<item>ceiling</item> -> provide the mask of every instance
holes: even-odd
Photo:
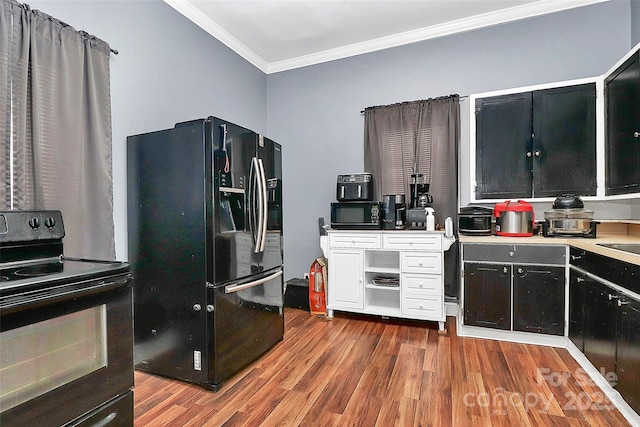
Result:
[[[475,29],[601,2],[607,0],[252,0],[163,0],[168,4],[264,72],[271,73],[292,69]]]

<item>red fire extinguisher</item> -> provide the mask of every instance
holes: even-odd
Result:
[[[316,259],[311,265],[309,275],[309,305],[311,314],[317,314],[326,315],[326,301],[325,284],[327,280],[327,263],[325,258],[321,257]]]

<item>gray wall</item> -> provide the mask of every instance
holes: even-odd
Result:
[[[640,42],[640,0],[630,0],[631,22],[631,44],[635,45]]]
[[[118,259],[127,260],[126,165],[126,136],[172,127],[176,122],[214,115],[264,133],[267,127],[267,92],[266,75],[160,0],[147,1],[27,1],[32,9],[38,9],[69,24],[78,30],[84,30],[108,42],[120,54],[111,56],[111,82],[113,149],[114,207],[116,254]]]
[[[285,250],[286,278],[301,277],[320,252],[318,244],[317,217],[329,218],[329,204],[335,197],[335,176],[339,173],[362,170],[363,118],[360,112],[364,107],[459,93],[464,96],[473,93],[599,75],[620,59],[640,37],[640,13],[637,1],[614,1],[536,18],[267,76],[159,0],[143,1],[39,1],[28,2],[31,6],[101,38],[121,53],[112,57],[111,72],[114,168],[114,211],[117,257],[127,259],[126,212],[126,136],[172,126],[175,122],[210,115],[216,115],[266,134],[282,144],[284,156]]]
[[[335,178],[338,173],[363,171],[363,118],[360,112],[365,107],[446,95],[456,93],[461,95],[601,75],[629,51],[631,36],[630,5],[628,1],[613,1],[466,33],[455,35],[268,76],[268,132],[271,137],[286,142],[284,192],[285,214],[285,233],[296,238],[285,240],[285,257],[288,276],[301,277],[320,252],[318,244],[317,217],[329,219],[329,204],[335,197]]]

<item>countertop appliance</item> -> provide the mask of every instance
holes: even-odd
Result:
[[[432,196],[428,194],[430,184],[425,182],[424,179],[423,174],[415,173],[411,175],[410,191],[411,195],[410,202],[410,209],[430,207],[433,202]]]
[[[384,229],[404,229],[406,217],[406,209],[405,194],[398,194],[396,195],[383,195],[382,212],[382,224]]]
[[[248,129],[214,117],[176,124],[174,128],[127,137],[128,172],[128,221],[129,259],[136,282],[134,288],[134,332],[136,369],[197,384],[216,391],[223,381],[256,360],[283,337],[284,325],[283,304],[282,193],[282,158],[279,144]]]
[[[341,202],[350,201],[373,201],[373,183],[372,174],[368,173],[353,173],[351,174],[342,174],[337,176],[336,193],[336,199]]]
[[[579,196],[571,195],[562,195],[555,198],[551,211],[544,211],[545,219],[542,223],[542,229],[544,237],[563,236],[595,238],[597,231],[596,231],[598,222],[593,220],[594,212],[584,208],[584,204]]]
[[[133,426],[133,388],[134,380],[132,317],[132,277],[126,262],[70,258],[63,255],[64,222],[60,211],[12,211],[0,211],[0,355],[0,371],[2,375],[2,392],[0,396],[0,426],[114,425]]]
[[[496,220],[495,229],[497,235],[519,237],[533,236],[533,227],[535,220],[534,212],[531,204],[525,201],[519,200],[517,201],[506,201],[503,203],[499,203],[494,206],[494,215]]]
[[[356,202],[352,201],[350,202],[331,202],[331,228],[338,229],[351,229],[355,230],[366,229],[382,229],[382,206],[379,202],[367,201]]]
[[[460,234],[467,235],[491,235],[492,231],[492,227],[493,209],[491,208],[480,206],[466,206],[459,209],[458,220],[458,230]]]

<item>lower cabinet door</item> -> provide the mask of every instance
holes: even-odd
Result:
[[[600,371],[606,379],[616,372],[615,364],[616,354],[616,330],[617,292],[604,284],[592,279],[586,280],[587,291],[585,301],[585,310],[586,318],[584,334],[584,354],[598,371]]]
[[[363,309],[364,295],[364,285],[363,280],[364,269],[363,252],[360,250],[348,250],[334,249],[330,251],[329,270],[329,282],[327,287],[329,308],[334,309],[346,308]]]
[[[464,325],[487,327],[506,330],[511,330],[511,266],[502,264],[464,263]]]
[[[513,295],[513,329],[517,331],[540,333],[564,336],[565,275],[565,267],[560,267],[525,265],[514,265]]]
[[[640,301],[636,301],[629,299],[625,301],[621,299],[621,306],[619,310],[620,322],[620,331],[617,349],[617,389],[625,400],[636,412],[640,413]]]
[[[584,352],[584,331],[585,315],[584,311],[586,283],[588,277],[582,273],[570,269],[569,290],[569,310],[568,337],[581,352]]]

